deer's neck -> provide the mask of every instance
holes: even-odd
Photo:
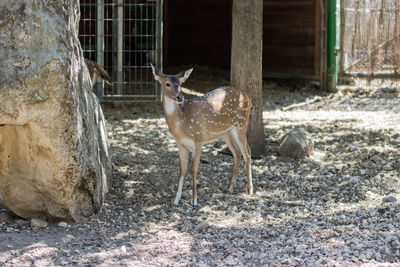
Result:
[[[164,115],[167,123],[171,132],[173,132],[173,129],[175,129],[177,125],[180,125],[180,123],[183,119],[182,109],[181,105],[177,104],[173,99],[163,96],[163,103]]]
[[[163,107],[165,115],[166,116],[174,116],[172,115],[177,114],[181,113],[179,111],[180,107],[173,99],[166,97],[164,97],[163,100]]]

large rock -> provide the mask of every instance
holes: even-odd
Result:
[[[111,165],[104,117],[97,99],[91,91],[89,75],[83,59],[78,37],[79,8],[78,1],[12,0],[14,1],[0,1],[0,198],[4,206],[23,218],[39,218],[61,220],[71,222],[81,222],[100,209],[111,182]]]
[[[302,129],[295,129],[287,134],[278,148],[278,154],[285,157],[300,158],[308,156],[312,153],[314,147],[314,143],[310,134]]]

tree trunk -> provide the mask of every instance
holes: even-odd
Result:
[[[232,38],[231,61],[231,85],[236,88],[248,94],[251,98],[253,105],[251,110],[249,126],[247,134],[248,141],[253,157],[257,157],[261,155],[265,154],[265,149],[264,130],[262,114],[263,108],[262,85],[262,26],[263,4],[263,0],[233,0],[232,12]]]

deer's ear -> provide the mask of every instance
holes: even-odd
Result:
[[[150,64],[151,66],[154,78],[156,80],[160,81],[163,76],[163,73],[155,67],[154,66],[153,64]]]
[[[184,83],[190,75],[193,70],[193,68],[190,69],[185,71],[178,74],[177,75],[178,78],[181,83]]]

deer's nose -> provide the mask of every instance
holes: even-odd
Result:
[[[184,101],[184,96],[180,93],[178,93],[176,97],[176,101],[180,103]]]

